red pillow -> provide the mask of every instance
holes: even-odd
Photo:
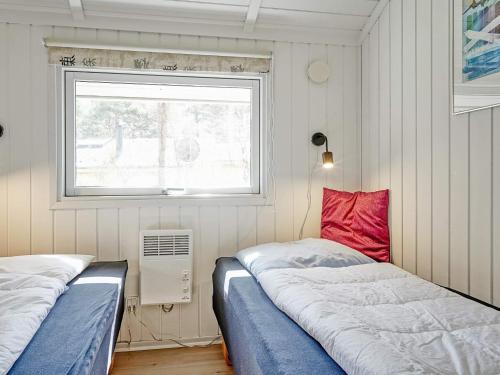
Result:
[[[324,188],[323,193],[323,202],[321,226],[321,237],[338,242],[361,252],[375,260],[382,262],[390,262],[390,239],[388,221],[389,190],[366,193],[367,192],[358,192],[354,193],[338,191]]]

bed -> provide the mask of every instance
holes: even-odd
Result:
[[[320,237],[281,243],[268,243],[240,250],[233,259],[219,259],[214,274],[214,309],[231,360],[238,375],[255,374],[332,374],[343,373],[368,375],[413,373],[430,374],[500,374],[500,313],[494,308],[485,306],[410,273],[390,263],[390,242],[388,220],[389,191],[348,193],[324,188]]]
[[[99,375],[106,374],[109,369],[123,314],[124,304],[124,288],[127,269],[127,260],[116,262],[100,262],[92,263],[78,276],[68,284],[68,289],[58,300],[28,345],[7,374],[13,375],[22,374],[92,374]]]
[[[250,275],[236,258],[219,258],[213,276],[214,293],[213,298],[213,307],[236,374],[250,374],[254,375],[265,374],[345,374],[338,364],[329,356],[319,344],[275,306],[258,284],[255,278]]]
[[[399,374],[403,373],[500,374],[500,316],[498,309],[483,305],[420,278],[389,263],[378,263],[357,251],[333,241],[318,239],[260,245],[240,251],[234,258],[219,258],[213,276],[213,306],[235,374],[306,374],[317,373],[340,374]]]

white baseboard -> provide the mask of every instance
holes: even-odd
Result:
[[[175,342],[167,340],[163,340],[161,341],[149,341],[131,342],[130,344],[121,342],[116,344],[115,352],[141,351],[144,350],[169,349],[167,348],[179,348],[183,346]],[[207,345],[211,343],[215,345],[221,343],[222,339],[217,336],[212,337],[203,337],[187,339],[176,339],[179,343],[190,346],[194,346]]]

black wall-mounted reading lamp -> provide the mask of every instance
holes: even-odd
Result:
[[[323,133],[319,132],[318,132],[313,135],[311,140],[314,145],[319,146],[326,144],[326,151],[322,153],[323,163],[323,168],[328,169],[332,169],[334,166],[334,161],[332,152],[329,151],[328,146],[328,139]]]

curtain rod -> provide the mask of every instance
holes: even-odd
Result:
[[[271,52],[253,53],[219,51],[197,50],[172,49],[166,48],[149,47],[113,44],[88,43],[64,41],[47,38],[43,40],[45,47],[74,48],[108,50],[131,51],[143,52],[164,53],[179,54],[213,56],[236,57],[251,58],[259,58],[268,59],[272,56]]]

